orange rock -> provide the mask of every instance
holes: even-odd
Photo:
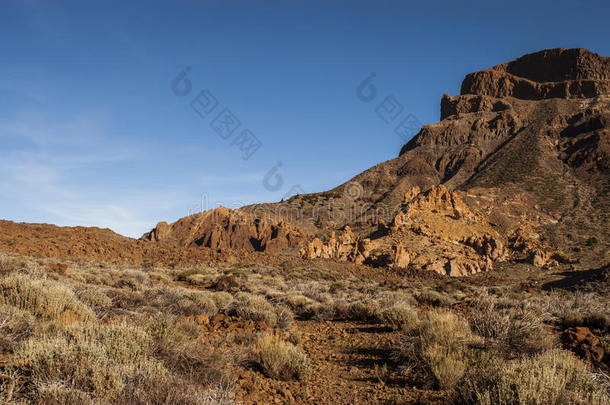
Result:
[[[198,315],[195,317],[195,321],[198,325],[207,326],[211,323],[210,322],[208,316],[201,314],[203,315]]]
[[[411,260],[411,256],[408,251],[404,248],[402,244],[398,244],[393,246],[393,251],[394,255],[393,260],[393,264],[394,268],[407,268]]]
[[[306,239],[306,234],[301,228],[284,222],[261,218],[249,213],[237,210],[232,210],[221,206],[219,208],[196,214],[181,219],[170,225],[162,221],[153,230],[143,236],[142,239],[158,242],[169,242],[185,247],[196,247],[201,246],[216,249],[236,249],[250,251],[261,251],[276,252],[289,248],[296,247],[304,243]]]
[[[52,271],[62,276],[65,276],[68,268],[68,265],[63,263],[47,263],[45,266],[51,271]]]
[[[588,327],[574,327],[566,330],[562,333],[561,338],[562,344],[580,356],[588,360],[598,362],[602,360],[605,354],[604,349],[601,345],[599,338],[592,333]]]
[[[370,239],[365,239],[358,237],[354,234],[349,226],[346,226],[337,239],[335,232],[332,232],[328,241],[324,243],[318,238],[313,239],[308,245],[299,252],[301,257],[310,259],[317,258],[333,258],[342,261],[346,261],[361,264],[369,257],[370,253],[369,247],[370,243]]]

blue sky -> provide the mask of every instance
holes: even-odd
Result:
[[[405,140],[393,132],[397,122],[410,115],[423,124],[438,122],[441,94],[458,94],[463,75],[548,47],[584,47],[606,56],[610,55],[610,29],[606,21],[610,11],[609,2],[458,2],[242,0],[204,1],[64,1],[2,0],[0,10],[0,218],[18,221],[108,227],[127,236],[139,236],[161,220],[173,221],[199,208],[202,194],[206,209],[222,204],[231,208],[254,202],[277,201],[294,186],[309,193],[334,187],[370,166],[396,156]],[[400,116],[388,125],[375,112],[377,105],[390,95],[402,106]],[[224,140],[211,124],[227,108],[241,124]],[[367,103],[356,97],[356,87],[373,72],[377,98]],[[189,66],[190,93],[180,96],[172,92],[172,81]],[[261,145],[246,161],[239,142],[254,135]],[[208,101],[202,118],[191,107],[191,102],[205,89],[210,97]]]

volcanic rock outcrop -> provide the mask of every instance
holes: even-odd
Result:
[[[552,98],[590,98],[610,94],[610,60],[583,49],[551,49],[526,55],[514,61],[498,65],[492,68],[467,75],[461,87],[461,94],[485,95],[499,98],[508,97],[529,100],[536,100]]]
[[[447,190],[443,185],[438,185],[423,193],[419,187],[414,187],[406,193],[401,209],[389,226],[374,239],[357,237],[348,225],[338,239],[332,234],[327,244],[316,238],[304,249],[300,252],[303,258],[335,258],[341,260],[400,268],[412,266],[431,270],[443,275],[460,276],[490,270],[492,266],[492,260],[505,260],[508,256],[506,249],[507,239],[502,237],[481,215],[473,213],[463,202],[459,193]]]
[[[313,239],[306,247],[300,250],[300,255],[305,258],[333,258],[342,261],[347,261],[362,264],[369,257],[370,253],[369,247],[370,243],[370,239],[357,237],[351,230],[348,225],[337,238],[335,232],[332,232],[328,240],[325,244],[318,238]]]
[[[150,232],[144,235],[142,239],[159,242],[170,242],[184,247],[201,246],[216,249],[233,249],[249,251],[256,251],[277,252],[299,246],[306,240],[306,234],[300,228],[280,221],[273,221],[259,218],[247,213],[222,207],[193,215],[181,219],[172,224],[161,222]]]
[[[371,234],[370,225],[377,223],[388,224],[395,233],[402,222],[409,221],[408,229],[432,240],[448,240],[467,246],[493,260],[502,260],[520,253],[537,266],[549,266],[562,259],[556,250],[564,250],[585,269],[610,262],[610,59],[583,49],[550,49],[528,55],[466,76],[459,96],[444,95],[441,102],[441,122],[427,125],[402,148],[398,157],[370,168],[337,188],[323,193],[298,196],[280,204],[285,208],[297,207],[304,212],[317,212],[331,199],[340,199],[348,212],[356,211],[362,214],[358,217],[334,215],[335,209],[324,220],[339,229],[349,224],[356,235],[365,238]],[[405,194],[418,194],[415,188],[432,191],[428,203],[424,198],[405,207]],[[345,188],[354,183],[361,185],[362,193],[353,203],[341,197]],[[460,200],[467,210],[442,196],[432,198],[434,193],[459,191]],[[376,239],[372,236],[369,262],[375,258]],[[401,243],[412,252],[413,248],[402,240],[386,247]],[[466,226],[458,221],[470,214],[474,218],[464,218]],[[417,209],[418,204],[428,205],[426,209]],[[303,220],[302,227],[311,225]],[[448,220],[457,217],[455,224]]]
[[[233,211],[222,208],[182,219],[171,225],[160,223],[145,239],[175,243],[184,246],[205,246],[216,249],[230,248],[254,251],[278,251],[300,247],[300,256],[307,258],[322,258],[396,268],[415,267],[455,276],[490,270],[494,262],[518,258],[544,268],[566,260],[584,267],[602,265],[610,261],[610,223],[610,59],[583,49],[549,49],[467,75],[457,96],[444,95],[441,101],[441,122],[424,126],[418,134],[403,146],[398,157],[374,166],[334,189],[323,193],[299,195],[275,204],[258,204]],[[317,236],[309,244],[307,234]]]

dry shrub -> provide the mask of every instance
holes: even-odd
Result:
[[[198,315],[202,314],[210,317],[218,313],[218,308],[215,301],[212,293],[205,291],[191,291],[187,296],[188,299],[196,305],[199,309],[196,311]]]
[[[125,387],[118,397],[112,403],[118,405],[165,405],[169,404],[184,405],[230,405],[235,403],[232,387],[220,385],[203,390],[197,385],[181,379],[170,373],[162,367],[156,364],[152,364],[148,366],[136,368],[125,377]]]
[[[192,285],[203,285],[215,279],[215,276],[211,275],[201,274],[192,274],[192,275],[187,276],[185,281],[189,284]]]
[[[379,310],[379,306],[376,301],[366,297],[351,303],[349,307],[348,313],[350,319],[367,321],[376,319],[376,316]]]
[[[0,304],[0,353],[5,352],[12,352],[18,343],[31,336],[35,329],[36,325],[36,319],[32,314],[22,309],[11,306]]]
[[[462,402],[466,403],[487,404],[534,404],[549,405],[572,404],[607,404],[610,398],[602,385],[597,380],[584,363],[568,352],[554,349],[530,358],[512,361],[494,369],[488,368],[485,372],[473,373],[463,386],[462,391]]]
[[[44,319],[59,320],[63,320],[69,318],[84,321],[91,321],[96,318],[92,310],[78,299],[72,290],[56,281],[37,279],[31,279],[24,275],[18,274],[14,274],[0,280],[0,303],[17,307],[28,311],[35,315]]]
[[[412,383],[438,386],[443,389],[451,389],[459,382],[470,364],[470,360],[473,355],[470,345],[476,342],[476,336],[473,336],[467,321],[463,318],[451,312],[442,312],[438,310],[432,310],[425,314],[413,329],[408,329],[404,334],[398,350],[395,354],[395,361],[402,365],[403,373]]]
[[[146,305],[151,303],[149,299],[146,298],[142,292],[138,291],[121,290],[119,289],[112,288],[106,290],[105,293],[112,301],[112,307],[117,308],[131,310],[140,310],[146,307]]]
[[[487,291],[482,291],[475,300],[471,314],[470,321],[473,331],[483,338],[494,340],[506,340],[510,329],[511,318],[505,309],[500,306],[497,298],[487,293]]]
[[[114,283],[114,287],[123,288],[128,288],[134,290],[140,290],[146,286],[150,285],[151,283],[149,276],[145,273],[141,271],[137,270],[133,270],[123,270],[120,274],[118,280]]]
[[[340,299],[335,299],[333,305],[333,310],[335,318],[340,319],[345,319],[349,318],[350,303],[345,299],[343,298],[338,298]]]
[[[607,330],[610,324],[610,319],[607,313],[600,312],[584,313],[579,310],[570,309],[560,314],[559,318],[561,326],[565,328],[584,326],[593,329],[597,329],[603,331]]]
[[[310,360],[304,351],[291,343],[284,341],[277,336],[266,333],[258,335],[254,344],[254,356],[257,363],[268,377],[281,380],[303,380],[310,374],[311,370]]]
[[[432,310],[426,313],[418,329],[421,340],[427,344],[439,344],[448,347],[458,347],[472,338],[472,334],[467,321],[460,316],[452,312]]]
[[[419,327],[419,339],[420,355],[441,388],[451,388],[457,384],[466,370],[468,358],[466,346],[473,338],[467,321],[459,316],[450,312],[431,311],[426,314]]]
[[[224,291],[218,291],[216,292],[210,292],[211,297],[219,311],[226,309],[233,301],[233,295],[228,292]]]
[[[94,400],[89,393],[59,381],[53,381],[49,382],[43,382],[36,385],[37,397],[38,403],[53,405],[62,405],[75,404],[90,405],[99,404],[99,402]]]
[[[417,327],[419,320],[417,310],[405,303],[399,303],[380,311],[377,315],[378,320],[382,323],[394,330],[398,330],[401,329],[405,331],[413,330]]]
[[[90,392],[94,397],[112,397],[117,395],[124,387],[120,374],[119,366],[112,363],[104,347],[98,343],[89,340],[75,341],[70,341],[62,337],[30,339],[17,351],[9,366],[36,386],[51,384],[57,382],[68,384],[72,387],[82,391]]]
[[[511,317],[510,329],[509,329],[506,342],[510,350],[515,353],[534,354],[543,352],[556,346],[556,337],[550,332],[542,321],[535,314],[524,309],[515,312]]]
[[[165,353],[159,353],[150,335],[139,326],[120,324],[65,328],[53,337],[32,338],[18,349],[6,369],[24,382],[23,387],[28,390],[19,395],[27,395],[40,403],[59,404],[86,403],[145,404],[226,404],[233,403],[227,372],[235,362],[235,358],[227,358],[220,362],[216,357],[218,351],[194,341],[181,345],[167,344]],[[201,389],[202,384],[214,384],[207,391]],[[170,369],[153,357],[157,355]]]
[[[194,321],[191,319],[180,318],[176,319],[169,317],[166,319],[157,319],[149,323],[146,330],[152,336],[155,341],[155,348],[162,342],[166,342],[163,344],[169,344],[172,342],[181,342],[192,339],[197,337],[200,331],[199,329],[199,325],[193,325]]]
[[[281,329],[287,330],[291,328],[294,321],[294,315],[292,311],[287,306],[281,305],[275,306],[275,310],[277,317],[277,327]]]
[[[285,304],[299,317],[305,319],[309,319],[313,317],[315,313],[314,308],[316,301],[299,293],[292,292],[280,297],[279,296],[279,301]]]
[[[164,405],[168,404],[191,405],[229,405],[235,403],[232,387],[220,386],[204,390],[196,385],[178,378],[169,372],[160,363],[147,363],[134,367],[125,367],[121,372],[123,379],[123,389],[117,394],[110,397],[97,397],[67,383],[59,381],[54,381],[36,384],[36,402],[53,405],[70,405],[74,404],[97,405],[108,403],[119,405]]]
[[[164,272],[154,270],[156,271],[152,271],[148,272],[148,275],[150,279],[154,282],[166,284],[170,284],[173,280],[171,276]]]
[[[214,385],[222,385],[231,380],[233,369],[241,362],[240,353],[216,347],[211,344],[206,344],[196,339],[176,341],[161,339],[156,342],[155,349],[155,357],[163,362],[166,368],[175,374],[190,380],[194,383],[201,384],[205,386]]]
[[[532,306],[524,305],[520,307],[511,307],[496,297],[483,291],[476,299],[471,315],[470,322],[474,332],[486,339],[488,343],[493,344],[507,355],[515,353],[520,354],[533,354],[542,352],[555,346],[556,340],[552,333],[548,331],[546,325],[542,322],[541,317]]]
[[[77,295],[80,300],[89,306],[94,309],[103,309],[110,308],[113,303],[112,299],[107,295],[102,288],[90,285],[83,285],[75,289]]]
[[[210,280],[209,276],[213,276],[215,272],[210,269],[202,269],[192,268],[183,270],[176,274],[176,280],[186,282],[192,284],[200,284],[201,281],[205,279]]]
[[[278,301],[285,303],[300,319],[329,320],[335,318],[334,303],[333,298],[325,294],[324,296],[320,295],[324,302],[319,302],[311,298],[296,292],[292,292],[287,294],[278,296]]]
[[[604,332],[610,327],[610,301],[607,296],[592,292],[572,291],[559,290],[551,293],[547,296],[542,297],[537,300],[536,304],[540,306],[544,306],[546,310],[557,323],[564,328],[580,326],[584,326]]]
[[[335,319],[337,314],[335,310],[335,305],[334,300],[330,302],[318,302],[314,304],[310,307],[311,314],[311,318],[320,321],[331,320]]]
[[[241,292],[236,295],[235,299],[228,308],[228,314],[255,321],[264,321],[269,325],[273,327],[277,324],[277,315],[272,304],[267,301],[264,297],[248,293]]]
[[[0,257],[0,276],[3,276],[8,274],[16,270],[16,264],[14,259],[9,257],[5,257],[4,255]]]
[[[204,315],[211,316],[218,313],[218,308],[213,298],[213,293],[205,291],[199,291],[191,290],[181,287],[175,287],[162,286],[151,288],[143,291],[143,305],[148,305],[158,309],[165,313],[190,316],[199,315]]]
[[[457,302],[454,298],[445,293],[443,293],[433,290],[428,289],[424,289],[415,295],[416,300],[421,304],[426,305],[437,307],[449,307]]]
[[[151,336],[141,327],[124,323],[119,323],[106,326],[100,326],[90,329],[88,333],[92,334],[92,339],[97,339],[103,346],[106,350],[107,354],[111,361],[123,364],[138,364],[146,360],[153,348],[153,341]]]
[[[410,294],[404,291],[399,290],[397,291],[382,291],[378,293],[375,297],[375,299],[381,308],[389,307],[397,305],[402,305],[417,306],[417,300]]]
[[[449,389],[457,385],[467,369],[467,360],[463,350],[456,350],[436,344],[431,344],[422,346],[421,355],[425,361],[427,366],[432,374],[435,378],[440,388],[445,389]]]

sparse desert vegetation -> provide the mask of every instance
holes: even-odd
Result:
[[[394,403],[425,402],[489,404],[520,404],[607,403],[610,384],[607,372],[608,297],[588,291],[524,291],[512,282],[483,287],[492,282],[483,275],[459,282],[449,279],[404,279],[389,287],[369,279],[338,274],[320,267],[253,265],[229,265],[203,268],[139,267],[76,262],[67,263],[65,275],[49,270],[48,261],[5,255],[1,259],[0,292],[0,396],[6,403],[57,403],[225,404],[253,401],[280,389],[286,401],[306,403],[313,398],[327,398],[352,373],[376,381],[371,396]],[[563,340],[566,331],[584,326],[599,338],[596,347],[585,347]],[[206,273],[207,284],[193,283],[191,275]],[[600,359],[583,352],[599,348],[606,354]],[[326,394],[322,380],[329,384]]]

